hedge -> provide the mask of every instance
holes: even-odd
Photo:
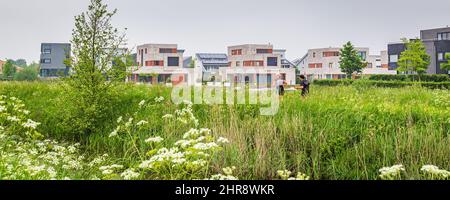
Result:
[[[437,74],[429,75],[431,74],[415,75],[388,75],[383,74],[379,75],[370,75],[368,79],[370,80],[383,81],[402,81],[411,82],[421,80],[419,81],[428,82],[450,82],[450,76],[445,74]]]
[[[315,80],[313,83],[314,85],[329,86],[347,85],[358,84],[362,84],[370,86],[381,87],[387,87],[396,88],[409,86],[420,85],[423,87],[425,87],[433,89],[450,89],[450,81],[448,82],[418,82],[396,81],[384,81],[362,80],[352,80],[346,79],[336,80],[326,79],[324,80]]]

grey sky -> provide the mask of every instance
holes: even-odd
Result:
[[[420,29],[436,28],[450,25],[450,0],[284,0],[118,0],[106,0],[111,8],[118,8],[118,13],[114,18],[114,25],[120,28],[128,27],[127,35],[129,47],[145,43],[178,43],[180,48],[186,49],[186,56],[199,52],[226,52],[227,46],[245,43],[272,43],[277,48],[287,49],[287,57],[293,59],[303,56],[309,48],[316,48],[332,46],[340,46],[345,42],[350,40],[357,46],[370,47],[373,54],[386,48],[387,42],[398,41],[402,37],[418,37]],[[39,60],[40,42],[69,42],[75,16],[87,8],[90,0],[0,0],[0,59],[9,58],[25,58],[28,62]]]

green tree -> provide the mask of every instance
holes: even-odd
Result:
[[[446,70],[450,72],[450,53],[446,53],[445,56],[446,61],[447,59],[447,63],[441,63],[441,68],[442,70]]]
[[[351,42],[347,42],[340,51],[340,62],[339,60],[340,67],[342,72],[346,74],[347,78],[351,78],[353,73],[361,73],[363,68],[366,67],[366,64],[362,59],[355,48],[354,47]]]
[[[125,35],[121,33],[111,25],[111,19],[118,10],[109,11],[107,5],[100,0],[91,0],[87,11],[75,17],[75,27],[72,34],[73,57],[66,63],[73,68],[69,78],[64,79],[69,87],[68,88],[71,95],[71,102],[75,103],[75,108],[70,115],[68,121],[72,125],[78,129],[77,132],[81,134],[90,134],[100,132],[105,121],[109,119],[113,110],[112,103],[115,97],[115,87],[119,78],[116,78],[117,73],[111,65],[119,55],[119,48],[124,42]]]
[[[406,72],[422,74],[426,73],[427,68],[430,63],[430,56],[426,53],[426,48],[421,40],[417,39],[413,40],[409,40],[405,38],[402,39],[406,47],[406,50],[402,52],[399,59],[397,63],[399,67],[396,69],[400,72]]]
[[[25,68],[27,67],[27,63],[25,59],[18,59],[14,61],[13,60],[13,64],[20,67]]]
[[[16,66],[14,65],[14,61],[9,59],[10,60],[7,60],[3,67],[2,74],[4,79],[11,79],[13,78],[15,73],[16,73]]]
[[[14,75],[14,80],[19,81],[32,81],[37,80],[38,76],[38,74],[37,69],[31,66],[27,66],[29,67],[22,68],[24,69],[18,72]]]

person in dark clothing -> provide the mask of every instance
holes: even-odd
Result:
[[[302,91],[301,95],[304,97],[306,97],[308,95],[309,91],[309,86],[310,84],[308,80],[307,81],[304,75],[300,75],[301,85]]]

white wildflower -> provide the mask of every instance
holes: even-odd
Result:
[[[7,120],[13,122],[17,122],[21,120],[15,116],[9,116],[8,115]]]
[[[138,126],[142,126],[146,124],[148,124],[148,122],[144,120],[139,121],[136,125]]]
[[[157,97],[154,99],[156,103],[160,103],[164,101],[166,99],[164,97],[160,96],[161,97]]]
[[[217,140],[217,143],[225,144],[229,143],[229,140],[225,138],[221,137],[220,136]]]
[[[384,167],[379,170],[380,174],[380,178],[384,180],[393,180],[400,177],[401,173],[401,171],[405,171],[405,168],[400,164],[389,167]]]
[[[146,102],[147,101],[143,100],[139,103],[139,107],[145,106],[144,105]]]
[[[135,170],[133,169],[128,169],[119,175],[125,180],[133,180],[137,179],[140,175],[139,173],[135,172]]]
[[[151,137],[145,140],[146,143],[159,143],[163,141],[164,139],[162,137],[156,136],[158,137]]]

